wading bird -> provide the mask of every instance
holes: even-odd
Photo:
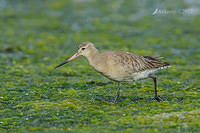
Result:
[[[157,91],[157,80],[154,74],[159,71],[163,69],[167,68],[171,65],[169,63],[160,61],[160,57],[142,56],[134,54],[135,53],[116,51],[108,51],[101,53],[98,52],[93,43],[89,42],[84,42],[80,44],[78,52],[75,54],[70,58],[64,61],[64,62],[54,68],[57,68],[75,59],[80,56],[82,56],[86,57],[89,62],[89,63],[95,70],[111,80],[117,82],[118,86],[116,96],[114,101],[115,103],[118,99],[120,95],[120,82],[133,81],[141,80],[144,79],[148,78],[152,78],[154,82],[155,96],[154,98],[159,102],[163,100],[158,96]]]

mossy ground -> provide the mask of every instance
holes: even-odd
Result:
[[[21,132],[64,132],[68,131],[75,132],[172,132],[200,132],[200,39],[200,27],[199,29],[200,17],[198,14],[184,14],[180,13],[159,15],[152,15],[153,11],[158,7],[173,10],[190,8],[199,5],[195,4],[170,0],[164,2],[160,1],[146,0],[142,1],[130,0],[123,1],[119,0],[101,1],[96,1],[88,0],[84,1],[78,0],[34,0],[30,1],[22,0],[0,0],[0,101],[0,132],[8,131]],[[122,84],[120,101],[117,103],[112,103],[116,92],[116,84],[113,83],[94,71],[82,57],[72,62],[57,70],[53,70],[55,66],[76,52],[78,43],[84,41],[92,41],[101,51],[108,50],[121,50],[133,52],[142,55],[160,55],[166,58],[164,59],[171,63],[172,67],[159,73],[158,80],[159,95],[165,100],[159,103],[152,99],[154,95],[153,83],[151,79],[134,83],[126,83]]]

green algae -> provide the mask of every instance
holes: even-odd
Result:
[[[106,1],[106,0],[99,1],[61,0],[57,1],[51,0],[46,1],[0,0],[0,37],[0,132],[108,132],[200,132],[200,81],[200,49],[199,44],[200,38],[199,21],[200,23],[199,15],[188,15],[180,14],[151,16],[153,12],[157,7],[173,10],[193,7],[190,3],[182,2],[178,2],[170,0],[163,2],[129,0],[125,1],[115,0]],[[159,103],[153,100],[153,85],[152,80],[140,81],[133,83],[126,83],[122,84],[120,101],[117,104],[112,102],[116,93],[116,84],[103,77],[92,69],[84,58],[80,58],[70,63],[59,69],[54,70],[54,67],[62,61],[75,53],[77,49],[78,43],[84,41],[92,41],[99,48],[101,52],[107,50],[121,50],[133,52],[142,55],[160,55],[166,58],[164,60],[171,63],[172,67],[159,73],[158,82],[159,95],[164,99],[164,102]]]

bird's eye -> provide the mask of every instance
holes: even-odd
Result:
[[[85,50],[85,48],[82,48],[82,50]]]

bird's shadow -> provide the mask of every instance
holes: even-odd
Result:
[[[153,97],[148,97],[144,98],[140,97],[136,97],[124,96],[120,96],[117,102],[115,103],[119,103],[127,100],[127,99],[132,103],[140,102],[141,101],[145,101],[149,102],[156,101]],[[115,95],[111,96],[97,95],[96,94],[94,100],[97,101],[101,102],[99,101],[105,101],[109,102],[114,103]]]
[[[85,83],[88,85],[92,85],[99,86],[104,86],[108,84],[112,84],[112,82],[111,81],[107,82],[100,82],[90,81]]]
[[[85,84],[80,86],[79,83],[72,83],[62,84],[58,86],[57,87],[57,88],[62,89],[64,89],[71,88],[71,87],[75,89],[76,90],[84,90],[91,89],[91,87],[98,86],[104,86],[109,84],[113,84],[112,83],[111,81],[107,82],[102,82],[88,81],[89,82],[85,82]]]
[[[96,89],[92,87],[97,86],[104,86],[109,84],[113,84],[113,82],[112,81],[104,82],[89,81],[84,83],[86,84],[84,85],[82,85],[77,87],[78,82],[77,84],[63,84],[58,88],[62,89],[66,89],[70,87],[72,87],[77,90],[83,90],[92,89]],[[121,95],[116,103],[119,103],[127,100],[132,103],[136,103],[141,101],[142,103],[142,101],[151,102],[156,101],[153,96],[144,97],[138,96],[134,97]],[[89,100],[90,98],[91,100],[96,102],[100,102],[104,101],[113,103],[115,98],[115,93],[110,94],[106,95],[103,94],[93,93],[92,96],[93,94],[92,98],[90,94],[90,96]],[[170,101],[169,97],[165,96],[161,96],[164,101]]]

